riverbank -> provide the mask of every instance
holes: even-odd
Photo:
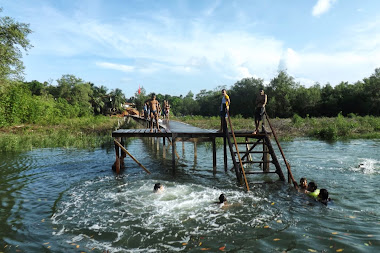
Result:
[[[95,117],[88,117],[68,119],[64,119],[59,124],[53,125],[29,124],[16,125],[14,126],[0,128],[0,151],[15,151],[30,150],[36,148],[72,147],[79,148],[93,148],[100,147],[105,144],[112,141],[111,132],[125,123],[123,118],[103,116],[97,116]]]
[[[349,139],[380,139],[380,117],[366,116],[364,117],[352,115],[350,117],[346,117],[339,115],[333,118],[322,117],[320,118],[302,118],[296,115],[291,118],[284,119],[278,118],[270,119],[271,123],[280,139],[284,140],[289,139],[293,139],[299,137],[305,137],[329,141]],[[189,116],[175,118],[177,120],[197,127],[209,129],[219,129],[220,125],[220,117],[215,117]],[[232,117],[232,123],[235,130],[254,130],[254,121],[252,118]]]

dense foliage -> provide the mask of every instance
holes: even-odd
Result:
[[[126,100],[120,89],[112,90],[109,94],[104,86],[98,87],[72,75],[64,75],[61,79],[57,80],[58,85],[54,86],[47,83],[41,83],[37,81],[27,82],[0,80],[0,127],[24,123],[36,123],[44,125],[52,125],[60,123],[67,119],[71,118],[91,116],[101,114],[109,114],[115,112],[120,112],[122,103]]]
[[[267,112],[272,117],[288,118],[296,114],[302,117],[312,116],[315,117],[335,117],[340,113],[345,116],[351,113],[362,116],[367,115],[380,116],[380,68],[377,68],[371,76],[353,84],[342,82],[333,88],[329,83],[322,87],[319,83],[307,88],[298,83],[284,71],[279,72],[277,76],[272,79],[268,85],[265,85],[263,79],[250,78],[245,78],[235,83],[228,91],[231,101],[230,115],[242,115],[244,118],[253,117],[256,96],[259,92],[263,88],[268,96]],[[176,115],[187,115],[218,116],[221,99],[221,89],[227,87],[221,86],[213,90],[201,90],[194,98],[194,94],[190,91],[185,97],[157,94],[158,101],[168,100],[172,108],[172,112]],[[151,94],[146,95],[144,88],[140,94],[136,93],[131,99],[138,107],[140,111],[142,109],[143,101],[149,98]]]

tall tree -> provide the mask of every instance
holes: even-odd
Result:
[[[0,79],[5,79],[9,78],[22,80],[23,78],[24,65],[21,59],[22,57],[22,53],[21,49],[28,51],[32,46],[27,36],[32,32],[28,24],[17,22],[11,17],[4,16],[0,18]],[[0,13],[2,12],[2,8],[0,8]]]

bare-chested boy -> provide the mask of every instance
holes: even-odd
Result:
[[[159,113],[160,109],[160,106],[158,100],[156,100],[156,95],[154,94],[152,94],[152,98],[153,99],[149,100],[150,114],[151,119],[150,132],[153,132],[153,119],[157,120],[156,121],[156,127],[159,132],[160,132],[158,118]]]

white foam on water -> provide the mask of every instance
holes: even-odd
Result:
[[[380,161],[373,159],[364,158],[360,158],[357,166],[349,168],[353,171],[354,171],[366,174],[375,174],[380,173]]]
[[[148,246],[150,241],[165,241],[164,248],[171,251],[177,251],[183,249],[179,241],[184,242],[189,237],[204,234],[225,233],[231,235],[239,230],[239,226],[252,227],[264,224],[278,216],[275,209],[265,210],[261,208],[251,208],[260,202],[269,206],[271,202],[266,198],[259,196],[253,192],[247,193],[239,189],[227,189],[223,190],[199,184],[161,181],[166,189],[161,193],[153,193],[153,187],[156,182],[152,180],[129,181],[114,187],[109,187],[110,181],[105,178],[80,184],[67,191],[63,199],[58,205],[57,211],[52,215],[52,223],[66,227],[66,233],[62,232],[55,234],[61,236],[80,229],[90,230],[98,234],[107,234],[113,238],[111,243],[87,238],[83,239],[95,247],[114,251],[118,249],[111,247],[112,243],[141,241],[139,242]],[[217,203],[220,193],[225,194],[230,205],[228,208],[223,208]],[[145,252],[149,249],[145,246]]]

